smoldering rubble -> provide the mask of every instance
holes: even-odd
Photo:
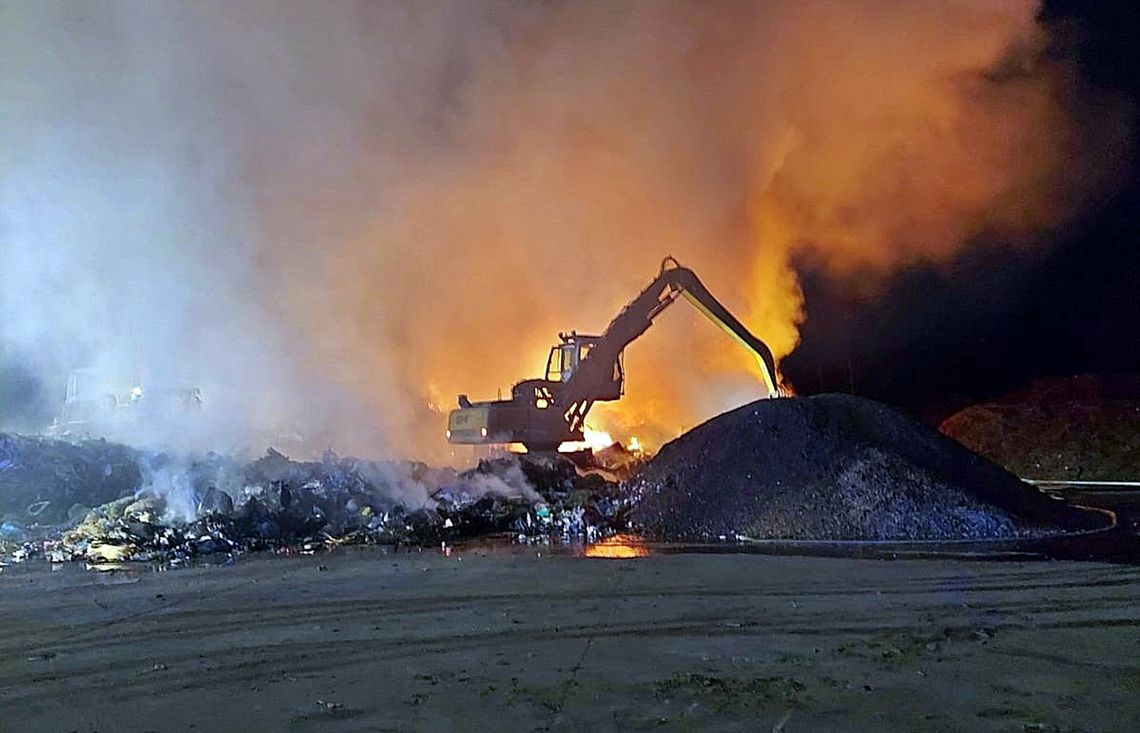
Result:
[[[505,457],[481,461],[475,468],[461,472],[410,461],[372,461],[341,457],[329,450],[316,461],[296,461],[273,449],[255,461],[214,454],[193,457],[153,454],[102,441],[76,443],[0,434],[0,543],[9,562],[41,557],[54,562],[81,560],[93,568],[113,567],[118,563],[140,560],[173,567],[200,559],[227,558],[249,551],[310,552],[345,544],[430,545],[495,534],[526,542],[552,537],[592,540],[626,528],[628,508],[616,484],[597,471],[583,472],[561,457]]]
[[[747,541],[760,539],[830,541],[951,541],[1049,537],[1104,529],[1107,518],[1051,499],[992,462],[888,406],[845,394],[758,401],[718,416],[668,444],[652,460],[612,447],[576,464],[561,455],[503,456],[462,472],[411,461],[367,461],[326,452],[318,461],[296,461],[271,448],[256,461],[210,453],[192,457],[148,452],[99,440],[76,443],[0,435],[0,541],[7,559],[83,560],[96,569],[136,560],[171,565],[252,551],[311,552],[344,544],[436,545],[492,535],[527,542],[559,538],[589,542],[622,532],[665,542]]]

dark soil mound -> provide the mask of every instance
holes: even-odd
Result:
[[[629,482],[640,499],[634,518],[649,535],[668,540],[703,540],[726,536],[819,540],[949,540],[1016,537],[1101,527],[1107,522],[1101,516],[1072,509],[1044,495],[991,462],[919,422],[883,404],[847,395],[818,396],[758,401],[712,419],[669,444]]]
[[[1140,379],[1079,377],[1081,378],[1039,380],[1025,389],[992,403],[971,406],[948,418],[939,428],[943,433],[1026,478],[1054,480],[1133,480],[1140,476]]]

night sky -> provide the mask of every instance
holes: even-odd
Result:
[[[1002,395],[1038,377],[1083,374],[1120,374],[1140,371],[1140,166],[1133,158],[1116,193],[1065,230],[1034,247],[1014,250],[1000,242],[977,241],[950,264],[902,271],[869,298],[867,282],[857,276],[838,284],[809,262],[798,262],[808,310],[800,347],[784,362],[784,370],[800,392],[849,391],[895,404],[935,421],[966,404]],[[1083,84],[1127,97],[1134,105],[1140,98],[1140,47],[1135,40],[1140,24],[1140,3],[1049,2],[1042,11],[1042,20],[1065,29],[1054,52],[1077,60]]]

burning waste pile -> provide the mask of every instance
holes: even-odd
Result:
[[[625,528],[627,509],[616,484],[594,474],[581,475],[569,461],[556,457],[488,459],[467,472],[430,468],[423,463],[345,459],[329,451],[319,461],[297,462],[272,449],[259,460],[248,462],[214,454],[192,459],[146,454],[105,442],[74,444],[3,435],[4,458],[0,464],[0,511],[3,515],[3,555],[17,561],[41,555],[54,562],[81,559],[96,567],[131,560],[177,565],[199,557],[259,550],[308,551],[343,544],[432,544],[503,532],[522,541],[551,536],[591,540]]]
[[[716,417],[667,445],[650,461],[618,455],[618,471],[600,454],[583,470],[561,456],[515,456],[484,461],[464,473],[406,461],[369,461],[340,457],[329,451],[319,461],[297,462],[274,450],[254,462],[212,454],[190,459],[147,453],[105,442],[73,443],[0,435],[0,544],[4,557],[19,560],[41,555],[55,562],[80,558],[97,567],[129,560],[179,564],[198,557],[266,549],[305,552],[342,544],[436,544],[495,534],[524,542],[551,537],[589,541],[632,531],[646,538],[667,541],[778,539],[825,541],[946,541],[1036,537],[1103,528],[1107,518],[1057,502],[949,438],[885,405],[842,394],[759,401]]]

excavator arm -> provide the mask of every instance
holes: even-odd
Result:
[[[769,348],[758,339],[717,300],[691,270],[683,267],[672,257],[666,257],[657,277],[618,313],[601,336],[588,336],[575,333],[560,335],[562,343],[553,347],[545,378],[523,380],[513,385],[511,398],[482,402],[473,402],[460,395],[458,408],[448,415],[447,439],[454,444],[522,443],[532,450],[555,450],[562,442],[582,440],[586,416],[595,402],[619,399],[624,385],[624,373],[621,361],[623,350],[651,326],[655,318],[682,295],[727,333],[748,349],[757,358],[769,396],[778,396],[775,361]]]
[[[588,355],[580,364],[563,389],[561,403],[566,407],[564,414],[572,433],[583,428],[586,415],[607,384],[612,381],[622,350],[649,328],[657,316],[682,295],[713,322],[747,349],[756,357],[770,397],[777,397],[779,392],[776,382],[776,366],[770,348],[757,338],[712,295],[692,270],[681,266],[672,256],[664,258],[659,275],[613,319]]]

